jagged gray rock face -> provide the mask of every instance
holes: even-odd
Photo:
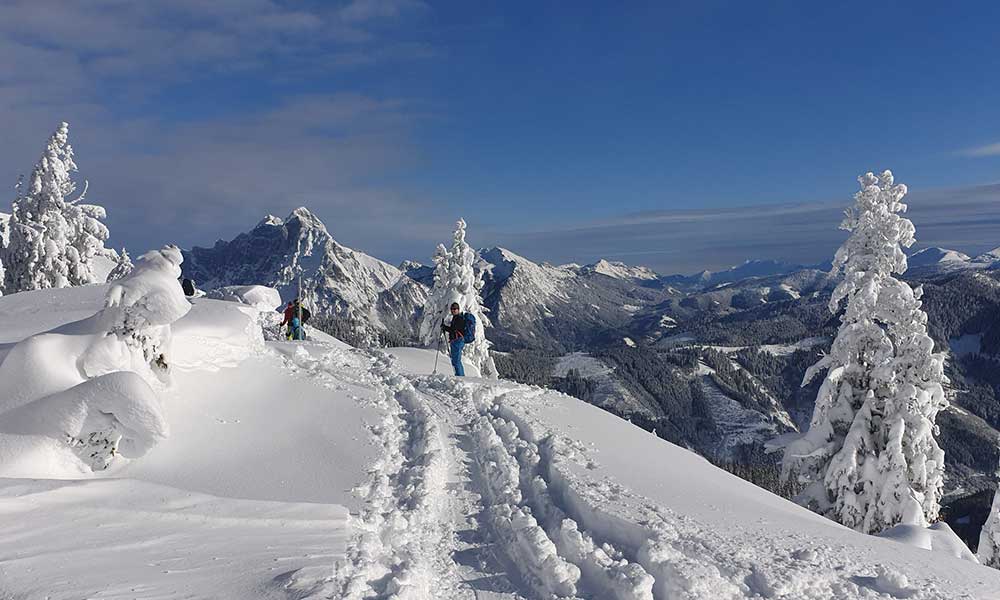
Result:
[[[213,248],[196,247],[184,252],[183,275],[195,280],[202,289],[213,289],[220,286],[261,284],[277,288],[284,302],[298,296],[298,276],[301,270],[302,295],[314,314],[314,322],[360,344],[401,343],[415,336],[414,328],[427,297],[427,289],[391,265],[336,242],[320,219],[305,208],[297,208],[285,220],[269,215],[252,230],[229,241],[218,241]]]

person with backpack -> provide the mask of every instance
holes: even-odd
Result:
[[[279,327],[288,326],[286,332],[286,338],[290,340],[305,340],[305,335],[304,324],[308,321],[311,316],[310,311],[301,305],[298,298],[288,302],[284,311],[284,318]]]
[[[292,340],[305,340],[305,331],[299,318],[297,317],[293,317],[289,329],[290,332],[289,337]]]
[[[462,313],[460,305],[454,301],[449,308],[452,316],[450,325],[446,325],[442,322],[442,332],[448,335],[450,350],[451,362],[457,376],[465,376],[462,360],[462,352],[465,345],[474,341],[475,337],[476,320],[474,315],[468,312]]]

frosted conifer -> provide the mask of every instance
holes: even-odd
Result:
[[[840,228],[852,233],[835,255],[834,270],[844,273],[830,300],[829,309],[837,314],[846,299],[841,325],[830,352],[806,372],[803,385],[824,369],[827,373],[817,397],[809,432],[787,448],[782,475],[795,476],[806,486],[799,499],[803,504],[853,529],[873,534],[899,523],[925,526],[937,518],[943,485],[944,454],[934,438],[936,414],[947,406],[943,385],[944,354],[933,352],[933,342],[927,334],[927,318],[921,307],[922,290],[894,278],[908,267],[903,249],[914,244],[914,225],[904,217],[906,185],[894,183],[892,172],[886,171],[879,177],[869,173],[859,178],[862,187]]]
[[[94,270],[94,258],[105,251],[104,244],[109,232],[101,221],[106,215],[102,207],[80,203],[86,193],[86,189],[77,199],[70,199],[76,188],[70,175],[77,170],[72,149],[68,141],[68,125],[63,122],[49,140],[42,156],[33,171],[26,189],[19,182],[9,222],[9,241],[4,252],[5,266],[4,289],[9,293],[37,289],[63,287],[97,282]]]
[[[132,272],[134,266],[126,249],[123,247],[121,251],[118,255],[115,267],[110,271],[106,279],[107,282],[112,282],[123,278]]]
[[[497,371],[489,351],[492,344],[485,338],[485,328],[491,325],[479,294],[483,284],[481,277],[477,277],[475,269],[476,254],[465,241],[466,223],[460,219],[456,224],[451,248],[446,248],[443,244],[437,247],[434,258],[435,267],[434,282],[424,313],[419,332],[422,343],[431,348],[438,344],[441,324],[450,322],[449,306],[456,301],[464,312],[472,313],[476,319],[476,333],[474,343],[466,345],[463,355],[478,367],[484,377],[497,378]]]

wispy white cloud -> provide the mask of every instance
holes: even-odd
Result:
[[[961,156],[975,157],[1000,156],[1000,142],[990,144],[964,149],[958,152]]]
[[[350,23],[366,22],[377,19],[389,19],[398,18],[406,12],[426,9],[427,5],[423,2],[418,0],[353,0],[340,11],[340,15],[343,20]]]
[[[89,3],[12,0],[0,3],[0,152],[0,189],[11,190],[19,173],[28,172],[58,121],[67,120],[83,178],[90,180],[93,200],[107,207],[113,242],[139,251],[168,241],[183,245],[206,244],[249,228],[267,212],[284,213],[303,203],[315,209],[343,242],[386,254],[400,236],[387,236],[382,217],[391,213],[414,224],[413,235],[421,235],[434,219],[433,204],[426,199],[406,196],[380,181],[401,169],[411,169],[418,154],[411,131],[429,113],[427,106],[408,98],[360,92],[344,74],[380,64],[432,57],[435,50],[405,27],[407,15],[423,6],[413,2],[372,2],[311,3],[308,8],[267,0],[180,0],[139,2],[99,0]],[[320,81],[333,72],[342,82],[337,93],[282,92],[242,107],[176,114],[174,107],[159,98],[175,84],[208,81],[215,75],[245,76],[245,81],[294,89],[288,82]],[[12,192],[0,193],[0,211],[6,211]]]
[[[601,258],[617,258],[633,264],[644,264],[664,273],[690,273],[705,269],[719,269],[739,264],[749,259],[771,259],[800,264],[816,264],[829,260],[846,235],[838,226],[851,200],[849,196],[839,201],[775,205],[747,206],[721,209],[656,211],[611,218],[600,222],[580,223],[529,232],[493,232],[487,243],[504,245],[531,258],[555,263],[592,261]],[[1000,246],[1000,184],[952,189],[914,190],[906,198],[909,208],[907,215],[916,225],[918,247],[941,246],[975,254]]]

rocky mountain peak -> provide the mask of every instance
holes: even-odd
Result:
[[[426,289],[419,283],[407,277],[392,265],[337,243],[319,217],[303,206],[294,210],[284,220],[268,214],[254,229],[229,241],[220,241],[212,248],[195,247],[185,252],[184,275],[195,280],[205,289],[234,285],[265,285],[277,288],[284,301],[297,296],[301,273],[303,295],[316,316],[334,322],[340,334],[359,343],[368,343],[382,339],[406,340],[426,299]]]

